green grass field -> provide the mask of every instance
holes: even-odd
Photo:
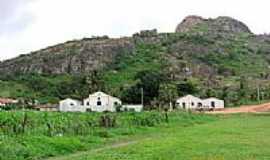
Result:
[[[265,160],[270,159],[270,114],[248,114],[226,115],[217,115],[195,114],[188,112],[177,112],[169,113],[169,117],[168,122],[164,113],[155,112],[133,113],[107,113],[106,116],[113,119],[113,125],[109,127],[105,127],[102,121],[104,114],[96,113],[60,113],[28,112],[13,111],[9,112],[0,112],[0,160],[37,160],[41,159],[58,160],[161,160],[232,160]]]
[[[216,117],[200,114],[194,114],[187,112],[178,112],[169,114],[169,123],[166,119],[164,113],[154,112],[132,113],[108,113],[104,114],[98,113],[75,113],[31,112],[12,111],[8,112],[0,112],[0,160],[33,160],[72,154],[81,151],[86,151],[98,148],[108,144],[117,143],[125,139],[128,141],[136,139],[140,140],[146,136],[155,133],[161,133],[169,127],[173,127],[175,123],[183,128],[198,124],[207,123],[216,120]],[[104,120],[104,116],[111,119],[109,125],[105,125]]]
[[[78,153],[73,155],[56,158],[52,160],[121,160],[119,159],[128,160],[206,160],[266,160],[270,159],[270,115],[255,115],[247,114],[245,115],[228,115],[219,117],[218,120],[212,121],[208,123],[198,124],[185,127],[176,123],[155,131],[152,134],[143,136],[137,141],[130,141],[133,143],[121,143],[94,150]]]

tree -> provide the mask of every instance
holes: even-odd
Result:
[[[136,104],[140,104],[141,102],[141,94],[140,89],[137,83],[136,85],[134,85],[124,90],[121,96],[121,98],[124,102],[129,103]]]
[[[248,84],[246,78],[247,77],[241,76],[240,79],[239,95],[239,99],[245,99],[247,95],[248,89]]]
[[[168,105],[170,110],[172,110],[173,105],[173,101],[178,97],[177,86],[174,84],[170,84],[166,83],[168,84],[161,84],[159,88],[159,100],[163,106],[163,107],[167,107],[165,106]]]
[[[90,73],[90,74],[86,76],[86,80],[85,78],[86,84],[87,84],[89,88],[89,92],[92,92],[90,93],[95,92],[101,90],[105,89],[104,88],[104,81],[102,80],[100,72],[99,72],[95,70],[91,72]]]
[[[225,106],[228,106],[237,105],[238,101],[239,103],[238,96],[238,90],[236,90],[232,88],[229,87],[231,86],[225,86],[222,88],[222,92],[221,97],[225,102]]]
[[[205,95],[206,93],[206,97],[215,97],[216,95],[215,91],[211,88],[209,88],[207,89]]]
[[[143,88],[144,92],[144,101],[146,105],[149,105],[152,100],[156,97],[158,97],[159,93],[159,88],[160,84],[166,81],[166,76],[159,72],[149,71],[142,71],[137,74],[136,78],[139,79],[139,82],[137,87],[140,89],[141,88]]]
[[[166,80],[165,76],[161,73],[160,72],[148,71],[140,71],[135,77],[135,78],[137,81],[137,83],[124,91],[123,95],[122,93],[122,98],[125,102],[132,103],[140,103],[141,101],[141,90],[143,87],[144,95],[144,104],[146,105],[150,105],[152,100],[156,97],[160,96],[159,95],[159,88],[160,84],[165,82]]]
[[[82,99],[89,95],[90,93],[98,91],[103,89],[104,84],[100,77],[100,73],[96,72],[98,71],[94,71],[89,74],[85,75],[80,75],[74,76],[69,80],[64,81],[59,85],[57,87],[57,94],[60,99],[61,97],[61,99],[70,97]]]
[[[177,84],[177,87],[178,95],[183,96],[187,94],[196,94],[198,92],[197,85],[198,84],[196,84],[190,80],[186,80],[186,81],[181,82]]]

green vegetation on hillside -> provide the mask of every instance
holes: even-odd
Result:
[[[109,67],[111,67],[111,70],[105,71],[103,77],[105,81],[105,84],[110,91],[119,90],[121,87],[130,86],[136,83],[136,79],[135,79],[137,74],[143,71],[149,71],[158,72],[163,69],[161,68],[165,65],[166,61],[164,61],[164,53],[165,49],[161,46],[158,44],[138,44],[135,50],[132,54],[120,57],[114,61],[117,61]]]
[[[126,103],[140,103],[141,92],[141,88],[144,88],[145,98],[145,103],[152,106],[154,105],[159,106],[162,104],[168,105],[168,99],[161,98],[166,90],[159,88],[167,84],[174,86],[171,88],[177,88],[177,94],[175,97],[187,94],[194,94],[201,97],[207,97],[211,96],[220,98],[225,100],[227,106],[233,106],[250,103],[253,103],[258,100],[257,88],[260,87],[260,100],[266,100],[270,99],[270,84],[268,80],[270,74],[269,67],[269,58],[267,49],[268,43],[258,43],[250,33],[212,33],[204,28],[200,31],[200,26],[194,32],[180,33],[164,33],[158,34],[154,41],[141,40],[135,43],[134,50],[130,53],[117,55],[112,63],[108,64],[101,70],[96,70],[90,73],[84,73],[76,75],[67,74],[57,75],[29,73],[16,75],[0,75],[0,96],[23,99],[29,101],[37,101],[40,103],[56,103],[60,100],[68,97],[80,99],[85,98],[89,93],[101,90],[122,99]],[[245,88],[240,88],[243,79],[246,79]],[[241,89],[241,93],[237,92]]]

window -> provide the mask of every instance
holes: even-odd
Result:
[[[114,105],[117,106],[118,104],[118,102],[114,102]]]
[[[191,106],[194,106],[194,102],[193,103],[192,101]]]
[[[198,105],[198,107],[202,107],[202,103],[199,102]]]
[[[211,107],[215,108],[215,102],[213,100],[211,103]]]
[[[87,102],[86,105],[89,106],[90,106],[90,102]]]
[[[72,106],[74,106],[74,104],[72,103],[69,104]]]
[[[98,101],[97,104],[97,106],[101,106],[102,105],[101,101]]]

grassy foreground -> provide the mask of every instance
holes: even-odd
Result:
[[[133,113],[108,113],[104,114],[96,113],[56,113],[34,112],[25,112],[13,111],[11,112],[0,112],[0,160],[24,160],[43,159],[45,158],[71,154],[80,151],[88,151],[107,145],[120,142],[124,140],[128,141],[137,139],[139,140],[156,135],[159,133],[166,133],[167,129],[173,128],[177,126],[183,129],[198,124],[211,122],[216,120],[217,117],[200,114],[193,114],[186,112],[169,113],[169,122],[164,113],[155,112]]]
[[[181,125],[171,125],[174,127],[168,127],[165,129],[160,129],[158,133],[154,133],[150,136],[148,135],[136,143],[127,144],[123,146],[111,147],[98,150],[94,150],[65,157],[56,158],[53,160],[118,160],[122,159],[135,160],[212,160],[265,160],[270,159],[270,129],[269,125],[270,119],[270,115],[254,115],[248,114],[246,115],[233,115],[221,116],[220,120],[203,124],[190,126],[185,128]]]

